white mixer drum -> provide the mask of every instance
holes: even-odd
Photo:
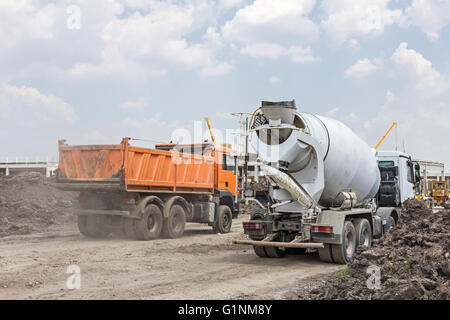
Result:
[[[380,172],[377,163],[375,150],[371,148],[357,135],[352,130],[342,123],[334,119],[318,116],[328,130],[329,140],[329,148],[324,163],[324,169],[325,187],[320,200],[320,204],[326,206],[331,206],[339,192],[346,189],[356,193],[359,203],[374,197],[379,189],[380,181]]]

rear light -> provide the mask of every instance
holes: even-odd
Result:
[[[315,233],[325,233],[332,234],[333,232],[333,227],[331,226],[320,226],[316,225],[311,227],[311,231]]]
[[[243,228],[246,230],[259,230],[263,229],[263,223],[259,222],[244,222],[243,224]]]
[[[84,199],[80,197],[78,197],[76,198],[72,201],[76,204],[84,202]]]
[[[134,205],[136,202],[134,198],[125,198],[127,199],[123,199],[122,202],[123,204],[128,205]]]

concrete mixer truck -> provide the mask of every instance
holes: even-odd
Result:
[[[254,113],[250,121],[249,136],[249,145],[256,157],[256,166],[269,182],[267,190],[256,192],[245,190],[247,200],[254,201],[259,205],[251,213],[250,221],[243,222],[244,232],[249,236],[249,240],[236,240],[237,244],[252,245],[256,254],[261,257],[279,258],[290,252],[303,252],[310,248],[318,250],[321,260],[336,263],[349,263],[353,258],[358,245],[370,246],[373,238],[380,237],[400,218],[402,203],[409,198],[414,198],[415,172],[411,158],[405,153],[394,151],[376,151],[368,146],[363,140],[344,124],[334,119],[297,111],[295,100],[284,102],[262,102],[262,106]]]

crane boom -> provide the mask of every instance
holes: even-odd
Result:
[[[208,117],[205,118],[205,119],[209,129],[211,136],[212,139],[214,144],[215,144],[215,138],[213,134],[210,122]]]
[[[395,122],[394,122],[389,129],[381,139],[375,147],[375,151],[377,149],[387,136],[394,127],[395,126],[398,124]]]

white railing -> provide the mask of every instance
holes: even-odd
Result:
[[[1,157],[0,155],[0,164],[40,164],[57,163],[58,161],[58,157],[54,156],[44,156],[26,157]]]

